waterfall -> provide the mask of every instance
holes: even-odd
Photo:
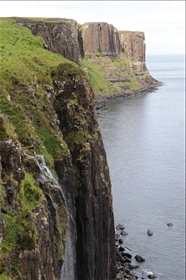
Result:
[[[65,260],[62,266],[60,278],[60,280],[75,280],[75,256],[76,252],[75,251],[76,233],[76,227],[74,222],[72,218],[70,217],[69,212],[69,207],[67,207],[68,217],[68,225],[66,235],[65,254]]]
[[[46,163],[43,155],[39,155],[35,153],[34,154],[36,155],[32,156],[31,156],[27,154],[24,151],[24,154],[28,160],[33,160],[39,168],[40,172],[40,174],[38,178],[37,179],[38,182],[42,183],[49,182],[53,183],[54,186],[58,188],[60,188],[60,187],[57,181],[54,177],[49,169],[46,165]]]
[[[76,223],[73,217],[74,217],[74,211],[73,209],[74,207],[72,199],[65,189],[61,186],[59,184],[52,174],[50,170],[47,166],[45,161],[44,156],[34,153],[34,157],[29,155],[24,152],[24,156],[26,157],[26,160],[33,160],[39,168],[40,172],[40,174],[38,178],[37,177],[37,181],[43,184],[47,182],[51,182],[53,186],[58,188],[60,189],[66,205],[68,222],[66,234],[65,255],[64,262],[62,266],[59,280],[75,280],[75,258],[76,252],[75,254],[76,234]]]

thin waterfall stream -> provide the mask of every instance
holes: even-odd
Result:
[[[40,170],[40,174],[36,181],[40,182],[42,184],[46,184],[44,183],[48,182],[52,183],[53,187],[59,188],[60,189],[65,202],[66,207],[67,211],[67,216],[68,222],[66,234],[65,255],[64,261],[61,268],[60,279],[61,280],[67,280],[71,279],[71,280],[75,279],[75,245],[76,237],[75,222],[73,216],[71,212],[72,207],[71,206],[71,200],[68,196],[63,189],[63,188],[57,181],[54,177],[50,170],[47,166],[43,155],[39,155],[34,152],[34,156],[31,156],[25,153],[24,154],[26,160],[33,160],[36,164]],[[53,206],[54,206],[55,209],[55,203]],[[51,201],[53,201],[52,199],[51,197]]]

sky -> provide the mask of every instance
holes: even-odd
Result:
[[[111,24],[119,30],[142,31],[145,33],[146,55],[173,54],[185,54],[185,1],[105,1],[4,1],[0,0],[0,17],[10,17],[14,16],[21,17],[41,17],[64,18],[73,19],[80,24],[87,22],[106,22]]]

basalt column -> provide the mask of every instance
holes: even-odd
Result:
[[[131,66],[133,68],[135,75],[142,75],[146,72],[148,71],[146,67],[145,60],[145,53],[146,49],[145,40],[145,36],[143,32],[127,31],[119,31],[120,41],[121,41],[122,49],[124,52],[129,58],[132,61]]]
[[[77,237],[76,248],[76,279],[81,280],[112,280],[116,278],[115,257],[115,239],[112,203],[111,186],[106,156],[95,115],[93,102],[94,100],[94,95],[84,73],[74,68],[69,70],[69,75],[63,80],[64,71],[63,70],[63,65],[59,65],[58,69],[53,72],[54,85],[56,89],[56,95],[54,103],[55,104],[62,132],[71,154],[72,162],[76,179],[76,183],[77,187],[75,196]]]

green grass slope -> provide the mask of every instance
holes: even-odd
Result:
[[[60,55],[45,50],[43,46],[44,42],[42,38],[33,36],[27,28],[19,27],[11,18],[0,18],[0,141],[11,138],[20,141],[23,151],[33,156],[35,151],[39,154],[44,155],[46,162],[55,176],[54,165],[54,160],[61,159],[69,155],[69,151],[67,146],[55,121],[55,114],[52,103],[53,97],[52,77],[51,73],[60,64],[64,74],[64,80],[69,71],[76,72],[80,68]],[[27,241],[26,248],[33,249],[38,241],[35,225],[31,222],[35,208],[42,205],[44,197],[44,193],[38,186],[29,170],[24,169],[24,178],[21,183],[20,190],[17,190],[12,207],[7,208],[6,195],[4,184],[9,180],[16,190],[18,183],[11,173],[3,174],[3,181],[0,177],[0,213],[3,217],[6,230],[6,234],[0,245],[0,279],[26,279],[18,274],[18,258],[20,247],[16,238],[20,231]],[[12,256],[12,263],[7,263],[8,256]]]
[[[64,65],[64,75],[71,71],[76,71],[79,67],[62,56],[51,52],[44,49],[44,40],[40,37],[32,35],[29,29],[17,25],[12,18],[0,18],[0,78],[0,137],[5,137],[10,136],[19,139],[22,144],[26,147],[30,145],[36,145],[41,153],[44,154],[49,164],[52,164],[53,160],[61,157],[65,150],[65,143],[63,142],[59,131],[49,123],[53,116],[52,108],[49,107],[50,101],[49,93],[52,82],[51,72],[60,64]]]

